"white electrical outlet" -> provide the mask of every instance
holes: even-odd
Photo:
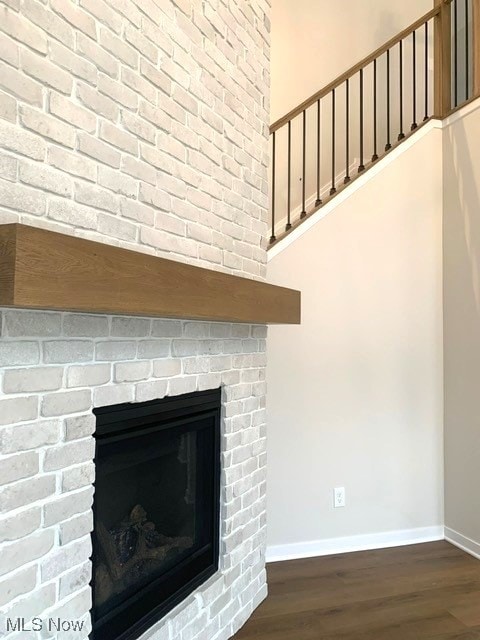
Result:
[[[338,487],[333,489],[333,498],[334,508],[342,508],[346,506],[346,499],[345,488],[343,487]]]

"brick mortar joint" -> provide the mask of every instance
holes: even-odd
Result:
[[[1,80],[0,142],[6,151],[0,169],[0,221],[18,221],[216,269],[265,280],[267,210],[268,102],[263,100],[268,92],[269,0],[256,0],[248,6],[233,0],[216,7],[208,0],[195,12],[184,0],[152,5],[146,19],[131,0],[122,5],[123,14],[111,3],[84,1],[71,6],[48,0],[49,20],[41,4],[33,14],[27,3],[20,13],[7,8],[0,28],[5,34],[7,60]],[[69,336],[72,322],[84,322],[79,314],[45,315],[35,311],[34,323],[60,323],[52,336],[30,336],[27,329],[13,336],[5,311],[1,343],[0,431],[6,452],[2,462],[19,451],[26,452],[15,433],[28,437],[43,470],[48,452],[67,445],[70,452],[91,438],[67,433],[63,418],[55,412],[71,410],[70,419],[82,418],[90,390],[89,412],[95,400],[92,388],[106,394],[120,386],[134,401],[138,395],[180,393],[186,384],[203,388],[217,381],[227,388],[243,385],[242,372],[258,370],[257,382],[264,382],[264,335],[256,336],[251,327],[244,339],[257,340],[246,345],[230,325],[216,330],[228,335],[188,336],[190,342],[205,340],[219,348],[218,361],[215,354],[172,353],[173,335],[160,360],[181,362],[180,369],[162,380],[151,351],[142,359],[139,344],[148,340],[159,344],[160,337],[153,336],[154,319],[144,324],[145,335],[114,336],[114,317],[96,318],[105,327],[101,336]],[[153,640],[205,640],[226,640],[244,620],[264,593],[264,578],[248,569],[242,577],[242,561],[257,552],[261,558],[264,541],[260,514],[252,518],[251,501],[265,491],[261,475],[251,479],[258,487],[253,493],[240,486],[237,501],[221,505],[227,523],[256,522],[257,531],[228,557],[237,563],[197,593],[193,621],[176,611],[147,637]],[[224,464],[235,471],[224,488],[232,489],[237,481],[265,468],[264,437],[264,388],[248,380],[250,386],[224,397]],[[31,495],[32,501],[14,510],[18,541],[29,541],[36,531],[53,532],[55,553],[77,544],[87,532],[90,510],[49,525],[45,508],[87,490],[74,475],[89,461],[73,462],[63,468],[40,472],[50,479],[42,491]],[[49,553],[28,561],[27,566],[37,567],[37,592],[49,599],[49,613],[74,607],[88,615],[88,589],[80,587],[66,596],[60,583],[68,571],[41,585],[41,568]],[[210,588],[224,590],[238,569],[241,578],[232,581],[242,591],[212,618]],[[115,383],[116,366],[120,363],[150,366],[149,378]],[[101,341],[121,350],[123,342],[135,342],[134,350],[96,360]],[[98,378],[75,378],[69,367],[106,367]],[[258,461],[254,471],[232,456],[236,446]],[[62,342],[67,348],[45,356],[48,342]],[[56,404],[65,391],[77,404],[72,408]],[[243,443],[233,435],[251,427],[256,428]],[[89,343],[85,351],[73,352],[74,343]],[[48,388],[40,392],[36,386],[43,374]],[[13,369],[30,372],[22,382]],[[181,323],[181,339],[186,339],[186,323]],[[106,402],[114,402],[115,396],[100,396]],[[18,0],[9,0],[12,7],[20,8]],[[30,486],[29,476],[17,480]],[[230,340],[232,353],[223,353]],[[249,416],[234,424],[235,416]],[[33,427],[42,424],[42,436]]]

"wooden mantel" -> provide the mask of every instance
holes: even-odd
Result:
[[[300,324],[300,292],[256,281],[79,238],[19,224],[0,225],[0,306],[20,308],[176,318],[262,324],[271,323]]]

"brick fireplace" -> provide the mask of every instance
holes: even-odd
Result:
[[[0,224],[17,222],[262,281],[266,267],[269,1],[208,0],[200,3],[177,0],[90,0],[66,1],[10,0],[0,3],[0,28],[4,58],[0,70]],[[233,635],[265,596],[265,325],[68,312],[3,308],[1,312],[0,471],[1,618],[0,636],[9,640],[50,638],[86,640],[91,630],[92,543],[96,409],[126,403],[142,403],[221,388],[220,448],[220,522],[218,571],[141,635],[143,640],[225,640]]]
[[[4,310],[1,349],[4,388],[0,402],[2,457],[1,519],[3,584],[12,599],[2,608],[4,631],[7,618],[85,620],[85,629],[90,629],[92,500],[95,477],[94,455],[95,407],[155,400],[200,390],[222,388],[221,451],[220,569],[212,578],[153,628],[146,638],[204,638],[229,637],[266,595],[264,564],[265,526],[265,327],[217,323],[189,322]],[[86,633],[74,637],[87,638]]]

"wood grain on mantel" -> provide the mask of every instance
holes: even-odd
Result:
[[[0,225],[0,306],[19,308],[86,312],[261,324],[271,323],[300,324],[300,292],[219,272],[46,230],[18,224]]]

